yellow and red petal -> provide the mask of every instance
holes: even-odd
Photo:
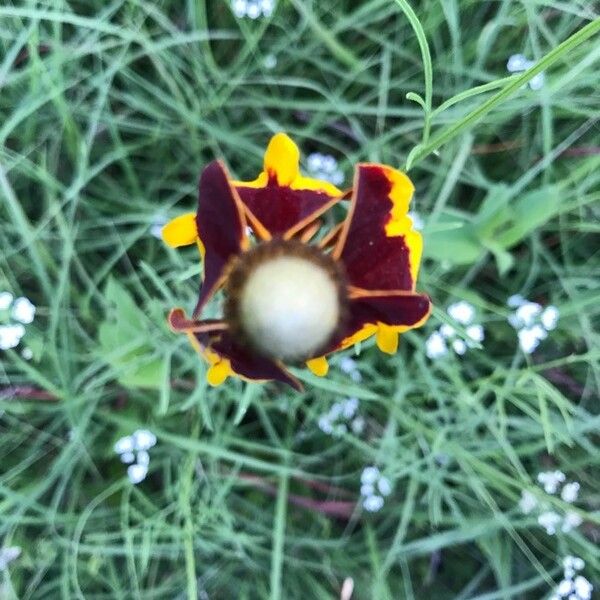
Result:
[[[186,213],[175,218],[170,221],[163,227],[161,232],[163,241],[168,245],[174,248],[193,244],[198,240],[198,234],[196,224],[195,213]]]
[[[248,182],[237,181],[233,183],[242,201],[260,224],[273,236],[289,237],[305,227],[331,207],[342,196],[342,192],[329,182],[302,176],[299,167],[300,152],[295,143],[285,134],[277,133],[269,142],[264,159],[264,170],[255,180]],[[251,226],[255,226],[251,219]]]
[[[266,381],[275,380],[289,385],[299,391],[303,389],[302,384],[278,361],[262,356],[251,349],[238,343],[228,331],[223,331],[212,334],[202,333],[190,333],[189,335],[194,337],[203,354],[208,351],[208,359],[211,364],[211,370],[215,371],[213,375],[225,374],[225,378],[230,374],[234,374],[246,380],[253,381]],[[215,370],[215,366],[224,365]]]
[[[413,328],[421,326],[427,319],[431,310],[431,303],[428,296],[414,293],[395,290],[387,291],[383,290],[364,296],[352,298],[349,303],[349,317],[343,330],[327,351],[332,351],[346,348],[377,333],[377,341],[379,348],[383,351],[391,354],[395,353],[398,343],[398,334]]]
[[[412,229],[412,223],[407,214],[414,188],[410,180],[404,173],[383,165],[361,164],[356,168],[353,192],[349,213],[333,252],[333,257],[342,261],[345,266],[349,282],[353,286],[370,290],[414,290],[422,252],[422,242],[420,234]]]
[[[222,285],[225,268],[231,259],[247,248],[246,223],[243,206],[237,193],[230,183],[225,166],[219,161],[213,161],[202,172],[199,183],[199,200],[195,220],[199,238],[204,248],[204,278],[194,315],[198,314],[211,295]]]

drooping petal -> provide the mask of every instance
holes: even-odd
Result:
[[[325,356],[320,356],[306,361],[306,365],[313,374],[319,377],[325,377],[329,370],[329,365],[327,360]]]
[[[162,229],[162,237],[165,243],[174,248],[187,245],[191,245],[197,241],[198,235],[195,217],[195,213],[186,213],[175,218],[168,222]]]
[[[265,154],[263,171],[255,180],[248,182],[237,181],[233,183],[243,202],[258,222],[273,236],[290,237],[305,227],[336,203],[343,194],[338,188],[328,182],[302,176],[299,167],[300,154],[297,145],[286,135],[278,132],[270,141]],[[251,227],[255,227],[254,219],[250,219]]]
[[[390,167],[373,164],[360,164],[356,170],[350,210],[332,255],[344,263],[350,285],[369,290],[414,290],[422,251],[422,240],[420,234],[412,229],[412,222],[407,214],[414,187],[406,175]]]
[[[189,334],[195,338],[199,346],[208,350],[212,369],[225,361],[225,366],[218,371],[220,373],[229,367],[231,371],[226,373],[225,378],[229,375],[236,375],[244,379],[252,381],[262,381],[275,380],[287,384],[300,391],[303,389],[301,383],[278,361],[262,356],[251,349],[238,343],[227,330],[213,334],[195,333]]]
[[[360,297],[352,298],[349,304],[349,318],[346,326],[338,338],[333,344],[331,350],[346,348],[377,333],[378,345],[382,351],[393,354],[396,350],[398,342],[397,337],[399,333],[422,325],[429,316],[431,309],[430,299],[425,295],[395,290],[388,292],[384,290]]]
[[[230,260],[249,246],[246,234],[246,222],[242,204],[236,191],[230,184],[225,166],[220,161],[213,161],[203,171],[200,178],[198,208],[195,219],[199,238],[204,248],[204,279],[194,314],[197,315],[206,302],[222,283],[225,268]]]

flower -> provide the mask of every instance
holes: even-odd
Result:
[[[319,179],[327,181],[337,186],[343,184],[344,178],[344,174],[339,168],[338,163],[334,157],[330,155],[322,154],[317,152],[309,155],[307,159],[307,168],[311,176]]]
[[[426,354],[430,359],[434,360],[442,357],[449,353],[449,345],[455,353],[459,355],[464,355],[468,349],[483,341],[485,337],[485,332],[483,326],[479,324],[473,323],[475,316],[475,309],[473,305],[465,301],[459,301],[448,306],[447,313],[452,319],[461,325],[466,327],[465,330],[469,339],[465,340],[459,337],[454,327],[446,323],[430,335],[425,344]]]
[[[537,496],[527,490],[523,490],[519,504],[520,510],[525,514],[530,514],[536,509],[538,513],[537,521],[546,531],[550,535],[554,535],[560,526],[562,532],[567,533],[581,525],[582,519],[578,513],[572,510],[568,510],[562,515],[550,509],[549,503],[543,500],[539,500]],[[574,503],[577,499],[581,484],[575,481],[566,483],[566,476],[561,470],[538,472],[537,481],[547,494],[552,495],[559,493],[564,502]]]
[[[36,310],[36,308],[27,297],[19,297],[14,302],[12,309],[12,318],[24,324],[29,324],[33,322]]]
[[[148,472],[150,457],[148,450],[156,444],[157,438],[152,432],[146,429],[138,429],[130,435],[120,438],[114,445],[114,449],[123,463],[128,464],[127,473],[129,479],[133,484],[137,484],[144,480]]]
[[[549,600],[558,600],[566,598],[568,600],[591,600],[591,595],[593,591],[593,586],[583,575],[576,575],[577,571],[581,571],[585,566],[585,562],[580,558],[568,555],[562,561],[564,571],[563,578],[555,589]]]
[[[16,347],[25,333],[25,329],[23,325],[19,324],[0,325],[0,349],[4,350]]]
[[[386,497],[391,493],[392,489],[391,483],[386,477],[382,475],[377,467],[373,466],[368,466],[363,471],[361,475],[361,492],[363,508],[369,512],[377,512],[384,506],[384,497]]]
[[[10,292],[4,291],[5,292],[0,292],[0,310],[7,310],[11,305],[13,301],[13,296]]]
[[[232,0],[231,5],[232,10],[236,17],[239,18],[247,17],[254,20],[261,16],[268,17],[273,13],[275,6],[275,0]]]
[[[17,559],[21,555],[22,549],[17,546],[1,547],[0,550],[0,570],[6,569],[10,563]]]
[[[507,62],[507,70],[512,73],[524,72],[535,65],[535,61],[531,61],[521,54],[516,54],[511,56],[510,56]],[[544,83],[545,77],[543,72],[542,72],[535,75],[528,83],[530,89],[536,91],[542,88]]]
[[[513,295],[507,299],[507,306],[517,309],[508,318],[509,323],[516,329],[520,346],[525,353],[530,354],[535,351],[542,340],[546,339],[548,332],[556,328],[560,314],[558,308],[552,305],[547,306],[544,310],[540,304],[526,300],[522,295]]]
[[[265,154],[263,170],[254,181],[231,181],[223,163],[215,160],[205,168],[200,176],[198,210],[175,218],[163,228],[163,240],[172,247],[196,244],[203,259],[204,277],[191,320],[180,307],[171,311],[168,322],[174,331],[186,333],[194,346],[209,364],[207,378],[210,384],[217,386],[233,374],[249,381],[277,380],[302,390],[300,382],[286,369],[285,362],[305,363],[315,375],[324,376],[328,370],[327,355],[375,335],[379,349],[392,355],[397,349],[399,334],[424,324],[431,310],[429,297],[415,292],[423,241],[406,215],[414,188],[406,175],[390,167],[376,164],[358,164],[352,190],[344,194],[330,182],[306,177],[299,170],[300,151],[289,137],[280,132],[271,139]],[[351,200],[347,218],[310,245],[322,225],[320,217],[344,198]],[[197,320],[204,306],[220,288],[226,295],[223,319]],[[248,225],[254,236],[248,236]]]
[[[349,426],[356,435],[361,433],[364,427],[364,420],[361,416],[357,416],[357,412],[359,403],[358,399],[353,397],[341,402],[337,402],[332,405],[329,411],[321,416],[318,421],[319,428],[325,433],[335,437],[339,437],[347,433]]]

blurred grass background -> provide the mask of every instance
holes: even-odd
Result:
[[[1,598],[338,598],[345,577],[354,578],[354,599],[449,598],[476,600],[546,598],[560,577],[560,558],[569,553],[583,557],[588,579],[599,581],[598,398],[600,375],[598,332],[599,69],[598,14],[588,0],[528,1],[412,0],[413,20],[404,0],[279,1],[271,18],[237,19],[226,0],[3,1],[0,11],[0,290],[30,297],[38,311],[23,340],[34,354],[28,362],[17,349],[0,352],[0,546],[21,546],[22,555],[0,574]],[[172,306],[193,307],[200,270],[195,249],[173,252],[149,233],[153,225],[194,207],[199,169],[214,157],[224,158],[237,178],[253,178],[261,168],[262,152],[272,132],[289,132],[306,154],[317,151],[334,155],[350,183],[353,163],[365,159],[404,168],[408,158],[416,191],[413,207],[425,219],[425,259],[419,287],[431,295],[437,310],[425,328],[403,336],[399,353],[391,359],[366,342],[354,358],[362,380],[356,383],[334,363],[326,380],[302,372],[306,393],[233,381],[215,390],[205,384],[205,369],[182,336],[170,334],[164,316]],[[556,467],[582,484],[577,508],[584,523],[575,530],[550,536],[517,506],[522,490],[536,491],[536,473]],[[474,305],[487,334],[481,349],[433,361],[425,356],[425,339],[446,317],[445,306],[463,298]],[[533,355],[524,355],[508,322],[507,298],[515,293],[560,310],[558,327]],[[113,449],[116,439],[146,427],[158,436],[147,479],[133,486]],[[337,400],[358,397],[365,431],[332,437],[319,430],[318,420]],[[360,508],[360,476],[367,465],[377,465],[394,486],[382,510],[371,515]],[[506,71],[507,59],[515,53],[546,62],[543,88],[534,91]],[[429,44],[433,77],[428,87],[423,56],[417,33]],[[559,48],[587,25],[589,37]],[[479,115],[478,108],[510,86],[510,90]],[[341,503],[338,516],[329,514],[327,501]]]

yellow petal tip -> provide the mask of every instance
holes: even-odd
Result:
[[[208,383],[212,386],[218,386],[224,383],[227,378],[232,374],[232,372],[229,360],[226,359],[214,364],[208,369],[207,374],[207,379]]]
[[[264,170],[270,175],[275,176],[279,185],[284,186],[290,185],[299,174],[299,165],[300,153],[298,148],[291,138],[284,133],[281,132],[274,135],[271,139],[267,147],[264,158]]]
[[[198,236],[195,218],[195,213],[187,213],[173,219],[164,226],[161,233],[164,242],[171,247],[176,248],[181,246],[190,245],[196,242]]]
[[[395,329],[388,325],[380,324],[377,333],[376,338],[377,346],[382,352],[393,355],[397,352],[399,341],[399,334]]]
[[[327,375],[329,369],[329,365],[327,360],[324,356],[307,360],[306,365],[313,374],[319,377],[323,377]]]

